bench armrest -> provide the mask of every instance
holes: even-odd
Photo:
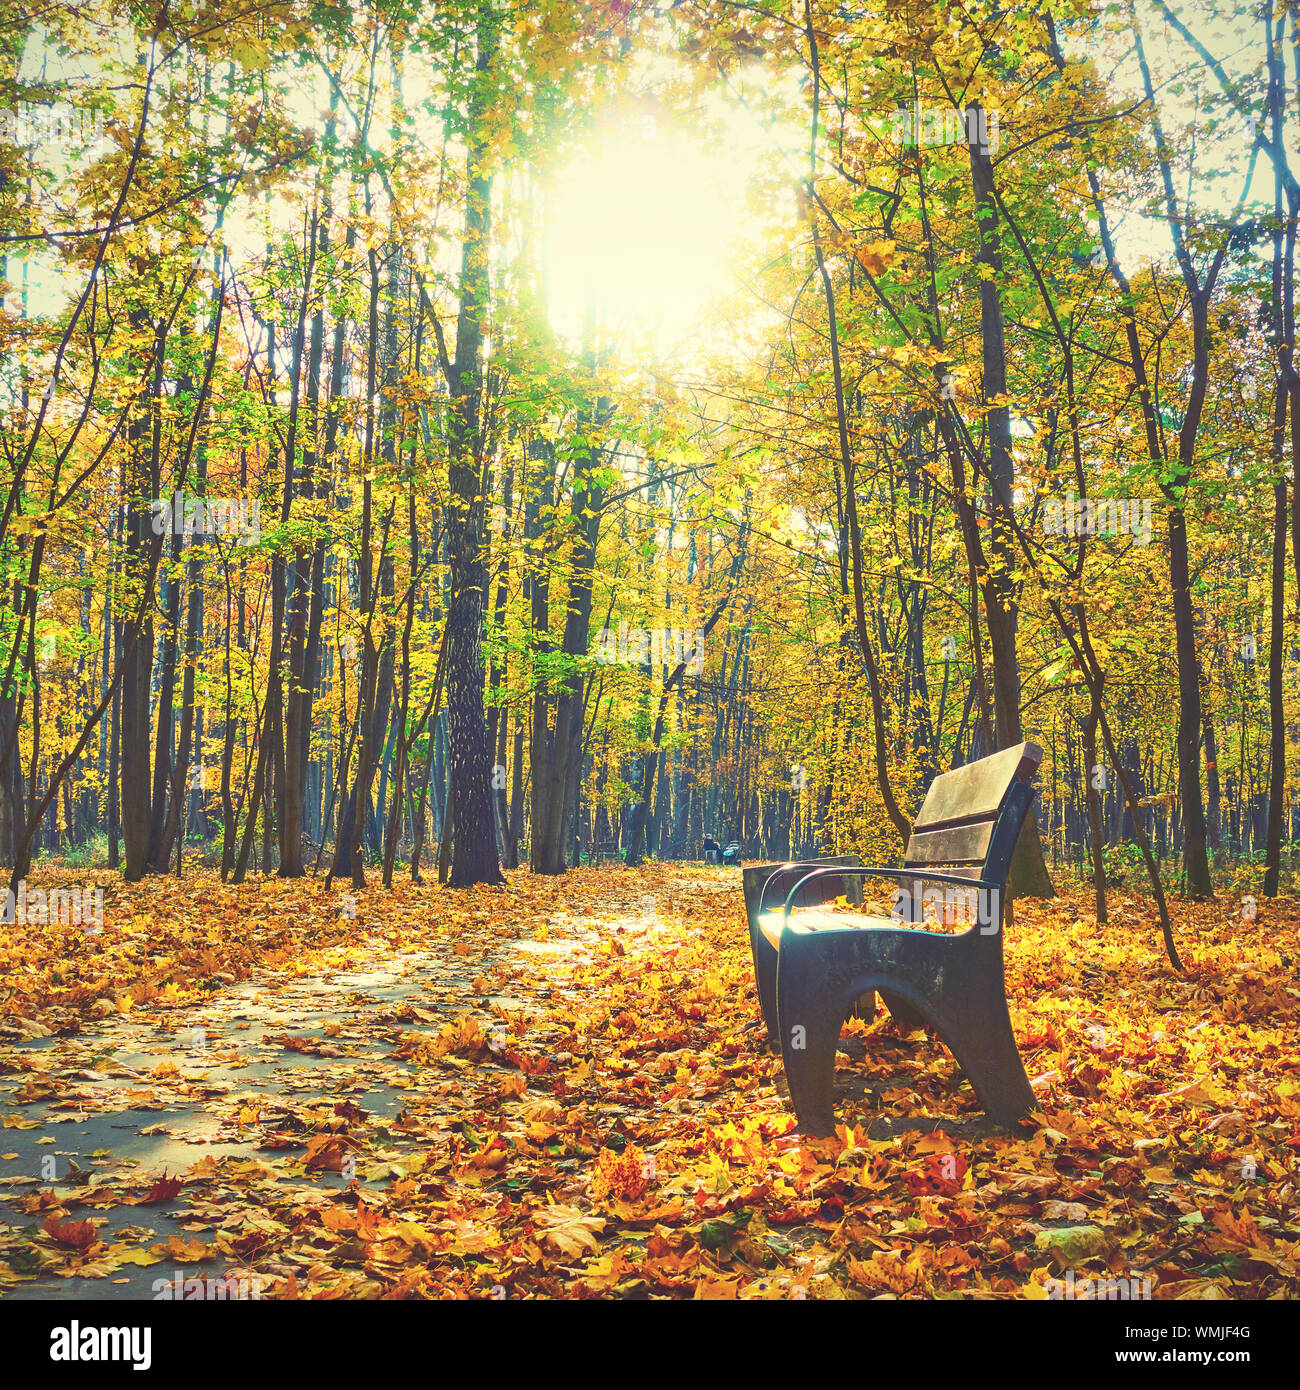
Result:
[[[945,873],[927,873],[919,866],[907,869],[895,869],[849,866],[829,866],[814,869],[797,881],[787,897],[783,915],[788,919],[792,910],[794,897],[803,886],[815,878],[835,876],[868,876],[892,878],[899,880],[913,879],[933,882],[950,883],[969,888],[1000,891],[1001,885],[990,880],[974,879]]]
[[[788,861],[774,868],[763,883],[755,910],[756,914],[763,912],[770,886],[779,879],[791,875],[797,870],[825,870],[847,874],[860,874],[864,871],[862,865],[835,865],[822,860],[812,861]]]

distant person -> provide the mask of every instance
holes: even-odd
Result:
[[[722,849],[718,842],[710,836],[705,836],[703,843],[705,863],[717,863],[721,857]]]

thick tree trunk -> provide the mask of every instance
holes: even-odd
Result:
[[[1274,473],[1274,525],[1271,578],[1269,678],[1270,740],[1269,806],[1263,893],[1276,897],[1279,888],[1286,777],[1285,712],[1283,698],[1283,666],[1287,523],[1287,474],[1283,458],[1288,400],[1293,412],[1300,401],[1292,388],[1295,375],[1294,269],[1297,226],[1294,214],[1300,206],[1300,200],[1291,196],[1292,218],[1284,220],[1283,169],[1280,158],[1275,161],[1275,213],[1273,238],[1272,315],[1277,342],[1278,365],[1270,456]],[[1270,124],[1275,148],[1283,151],[1283,73],[1278,53],[1285,20],[1279,16],[1274,36],[1270,35],[1268,60]],[[1293,470],[1300,485],[1300,454],[1293,457]],[[1300,433],[1293,417],[1293,441]]]
[[[482,646],[487,577],[483,554],[483,442],[480,398],[483,382],[483,334],[489,306],[489,253],[492,229],[490,152],[499,20],[489,0],[481,0],[476,27],[477,51],[474,85],[469,102],[466,166],[466,212],[463,239],[455,360],[447,365],[451,400],[448,413],[449,484],[448,536],[454,599],[448,619],[448,710],[449,757],[456,800],[454,854],[447,881],[454,887],[503,882],[496,845],[491,777],[492,755],[484,715],[484,672]]]
[[[983,110],[977,103],[967,109],[968,144],[981,249],[976,264],[989,272],[980,276],[981,329],[984,415],[988,441],[991,519],[987,576],[982,584],[993,671],[995,721],[999,748],[1013,747],[1023,739],[1020,711],[1020,675],[1017,650],[1018,616],[1013,488],[1014,480],[1007,384],[1005,337],[1000,291],[1002,260],[991,152],[979,136],[986,129]],[[1035,810],[1031,804],[1012,859],[1011,882],[1017,895],[1047,899],[1056,896],[1043,857]]]

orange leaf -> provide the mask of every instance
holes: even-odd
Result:
[[[182,1187],[182,1179],[167,1176],[165,1172],[161,1177],[156,1179],[143,1200],[144,1203],[159,1202],[165,1202],[174,1199]]]
[[[57,1213],[51,1213],[43,1223],[43,1229],[57,1242],[83,1251],[95,1243],[96,1237],[95,1229],[88,1220],[62,1222]]]
[[[859,264],[871,275],[879,275],[893,262],[896,252],[895,243],[891,240],[883,240],[866,244],[859,248],[856,254]]]

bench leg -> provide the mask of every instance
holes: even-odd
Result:
[[[824,967],[818,953],[800,950],[800,940],[786,941],[780,954],[777,999],[781,1050],[787,1082],[801,1133],[817,1136],[834,1134],[833,1090],[835,1057],[844,1014],[841,995],[837,997],[825,987]]]
[[[972,991],[963,998],[960,1011],[948,1012],[941,1033],[969,1078],[984,1110],[995,1123],[1005,1128],[1011,1128],[1038,1104],[1029,1082],[1016,1042],[1006,1003],[1003,984],[1000,977],[995,985],[991,983]]]
[[[779,953],[762,933],[751,926],[750,932],[757,987],[762,1015],[769,1041],[775,1047],[779,1045],[777,1006],[777,976]]]
[[[939,998],[925,1004],[925,1013],[888,983],[892,972],[866,957],[865,941],[786,933],[778,956],[776,1001],[779,1039],[790,1094],[802,1134],[827,1135],[834,1133],[833,1090],[835,1056],[843,1018],[854,999],[877,989],[901,1024],[931,1024],[939,1034],[971,1081],[984,1111],[994,1123],[1009,1129],[1038,1106],[1017,1047],[1006,1001],[1001,953],[952,958],[947,969],[948,986]]]
[[[761,932],[751,930],[751,941],[760,1006],[769,1042],[775,1048],[780,1046],[777,1006],[777,978],[779,954]],[[867,990],[850,1003],[845,1019],[855,1016],[870,1021],[875,1017],[877,1003],[875,990]]]
[[[866,990],[851,1003],[847,1017],[857,1017],[869,1022],[874,1019],[877,1009],[877,1001],[876,990]]]
[[[900,996],[894,993],[882,990],[881,994],[892,1016],[903,1028],[914,1029],[925,1026],[927,1020],[916,1008]]]

